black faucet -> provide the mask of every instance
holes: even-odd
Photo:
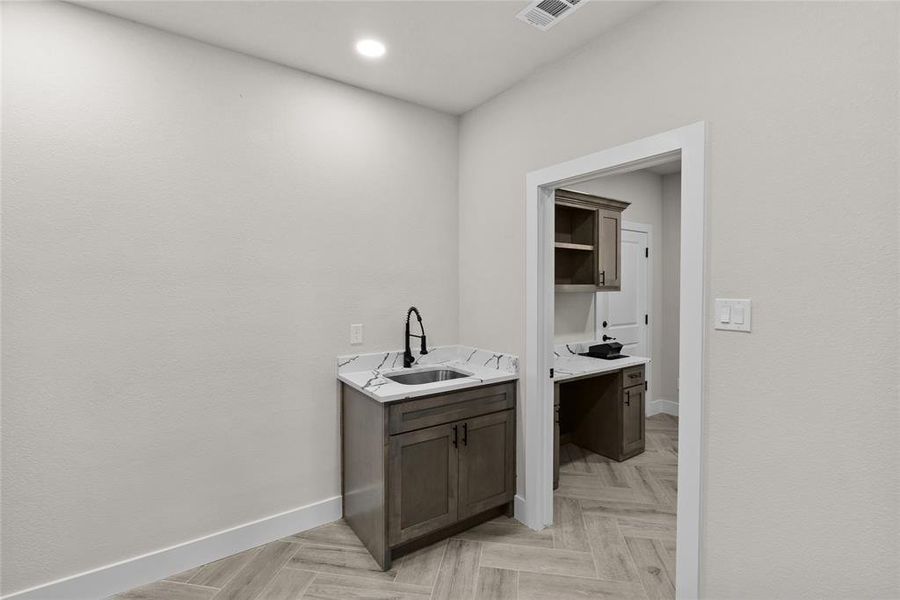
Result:
[[[406,317],[405,330],[405,348],[403,362],[403,367],[407,368],[411,367],[415,359],[413,358],[409,344],[410,337],[416,337],[421,339],[421,347],[420,354],[424,355],[428,354],[426,346],[426,338],[421,316],[417,308],[413,306],[408,309]],[[421,331],[421,335],[414,335],[410,333],[410,315],[415,312]]]

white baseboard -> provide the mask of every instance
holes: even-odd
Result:
[[[647,403],[646,408],[646,416],[651,416],[662,413],[674,416],[678,416],[678,409],[679,405],[678,402],[664,399],[657,399]]]
[[[140,586],[231,555],[341,518],[342,514],[341,496],[337,496],[300,507],[129,559],[3,596],[1,600],[95,600]]]

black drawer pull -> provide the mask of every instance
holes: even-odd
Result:
[[[454,447],[457,448],[458,446],[458,426],[454,424],[453,429],[453,440],[452,442]]]
[[[467,446],[468,432],[468,427],[467,423],[463,423],[463,442],[464,446]]]
[[[626,406],[630,406],[630,390],[626,390],[625,393],[626,394],[626,398],[625,402]]]

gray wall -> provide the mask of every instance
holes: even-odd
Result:
[[[422,309],[431,343],[456,343],[458,311],[457,118],[64,4],[3,3],[3,231],[2,590],[4,594],[339,495],[338,415],[333,357],[341,353],[401,347],[403,310],[413,303]],[[366,345],[349,347],[349,324],[365,323]]]
[[[679,173],[662,176],[661,205],[662,216],[661,235],[662,248],[658,254],[661,265],[661,315],[659,330],[660,338],[659,361],[655,367],[659,375],[658,384],[653,399],[678,402],[679,342],[680,282],[680,237],[681,201],[681,177]]]
[[[525,324],[525,174],[533,170],[701,120],[709,125],[708,297],[752,297],[754,330],[750,335],[712,330],[712,310],[707,313],[702,498],[702,594],[709,598],[788,598],[896,597],[899,531],[897,478],[898,428],[898,148],[899,4],[893,3],[682,3],[662,3],[601,37],[574,56],[550,66],[463,117],[460,138],[460,335],[470,343],[523,353]],[[865,352],[832,352],[834,319],[852,319],[854,340],[864,340]]]

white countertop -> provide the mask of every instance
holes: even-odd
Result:
[[[423,355],[413,352],[416,361],[411,369],[402,368],[403,351],[398,351],[342,356],[337,358],[337,378],[341,381],[379,402],[389,402],[518,379],[518,358],[512,355],[463,346],[443,346],[429,349],[428,355]],[[388,379],[383,375],[399,372],[412,372],[418,369],[434,368],[436,366],[447,367],[469,374],[469,376],[445,381],[416,385],[401,384]]]
[[[579,355],[580,352],[586,352],[588,347],[598,342],[580,342],[555,346],[554,375],[554,382],[559,383],[570,379],[593,375],[597,375],[625,368],[649,363],[650,359],[646,357],[634,356],[612,360],[598,359]]]

